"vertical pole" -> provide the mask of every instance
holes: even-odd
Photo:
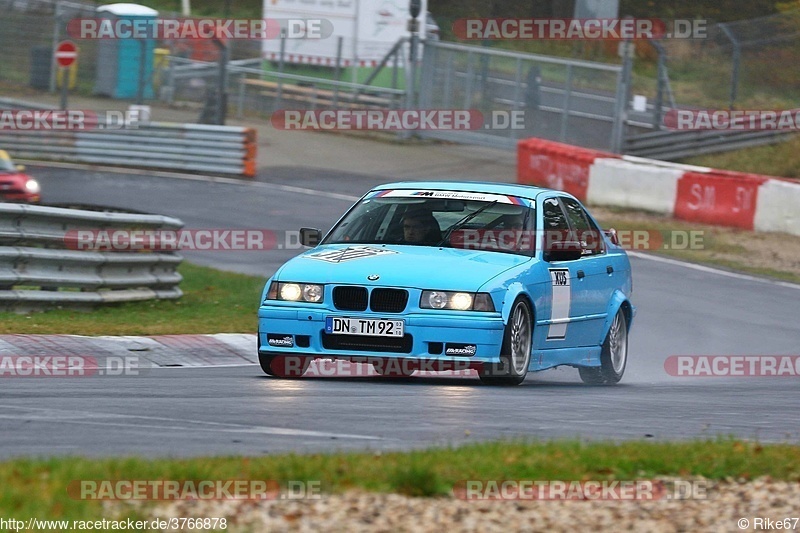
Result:
[[[654,129],[658,130],[661,129],[662,121],[663,95],[666,75],[665,66],[665,48],[655,41],[652,42],[658,52],[657,65],[657,88],[656,99],[654,108],[653,123]]]
[[[416,74],[416,54],[418,43],[418,39],[416,31],[412,31],[411,33],[409,57],[409,73],[406,90],[407,92],[407,102],[406,109],[413,109],[415,104]]]
[[[343,42],[343,37],[338,35],[337,40],[337,51],[334,78],[337,82],[339,82],[341,78],[341,62]],[[334,108],[338,107],[339,85],[337,83],[334,87],[333,102],[333,106]]]
[[[735,40],[733,51],[733,59],[732,76],[729,108],[732,110],[734,109],[738,91],[739,75],[741,56],[741,48],[739,42]]]
[[[721,23],[717,25],[723,32],[732,44],[733,50],[732,66],[729,109],[734,109],[737,93],[739,73],[741,49],[740,44],[728,27],[727,24]]]
[[[400,52],[400,49],[397,49],[393,55],[392,80],[392,88],[397,90],[398,84],[398,68]],[[392,107],[395,103],[394,97],[392,100]]]
[[[174,101],[176,85],[176,75],[175,70],[177,61],[174,58],[169,61],[168,71],[169,89],[167,92],[168,97],[167,102],[171,105]]]
[[[226,121],[227,107],[227,69],[229,44],[220,40],[215,40],[220,48],[219,69],[217,95],[218,93],[216,125],[224,125]]]
[[[516,71],[514,95],[514,100],[512,108],[512,114],[510,118],[509,129],[509,137],[517,139],[518,134],[514,127],[513,119],[516,113],[514,113],[520,109],[522,78],[522,62],[520,58],[517,58],[516,63]]]
[[[417,20],[413,17],[408,24],[411,32],[409,55],[408,78],[406,81],[406,109],[410,110],[415,108],[416,73],[416,55],[418,43],[417,28]],[[412,135],[412,131],[405,131],[401,133],[402,138],[409,139]]]
[[[277,90],[276,95],[275,109],[279,109],[281,107],[283,83],[283,77],[285,57],[285,51],[286,37],[285,33],[281,33],[281,37],[279,53],[278,73],[279,73]]]
[[[474,72],[473,63],[472,65],[473,53],[471,49],[467,52],[466,83],[464,97],[464,107],[461,109],[471,109],[472,107],[473,90]]]
[[[572,82],[572,75],[573,73],[572,64],[567,64],[567,72],[565,84],[565,90],[563,104],[559,139],[561,142],[565,142],[566,138],[571,100]]]
[[[64,67],[59,67],[61,75],[61,85],[60,110],[66,110],[67,108],[68,86],[69,82],[69,69]]]
[[[51,59],[50,78],[50,92],[53,93],[56,91],[56,80],[58,65],[55,56],[56,48],[60,40],[60,20],[61,16],[60,1],[55,4],[54,16]]]
[[[443,95],[444,99],[443,104],[443,108],[448,109],[450,108],[451,97],[452,93],[452,80],[454,76],[454,60],[455,52],[449,49],[446,61],[444,81],[443,84]]]
[[[140,60],[138,76],[137,97],[136,104],[141,106],[144,102],[145,82],[146,50],[146,39],[139,39],[140,49]]]
[[[614,122],[612,131],[611,150],[614,153],[622,153],[623,137],[627,112],[630,80],[632,65],[631,47],[629,45],[630,41],[624,41],[623,46],[623,63],[622,68],[619,73],[616,97]]]
[[[244,102],[246,89],[246,84],[247,74],[244,72],[242,72],[239,78],[239,94],[237,110],[237,118],[241,120],[243,117]]]

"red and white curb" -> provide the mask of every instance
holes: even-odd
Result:
[[[253,334],[215,334],[207,335],[116,336],[38,335],[0,335],[0,357],[7,356],[53,357],[64,356],[93,357],[97,358],[138,356],[148,361],[155,367],[185,367],[236,366],[257,364],[257,336]]]

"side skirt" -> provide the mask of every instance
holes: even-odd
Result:
[[[562,365],[593,367],[600,366],[601,346],[591,346],[593,347],[559,348],[546,350],[534,351],[532,355],[529,370],[533,372],[540,371]]]

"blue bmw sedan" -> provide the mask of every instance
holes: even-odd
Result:
[[[622,378],[628,359],[628,335],[636,309],[631,304],[632,282],[630,262],[612,230],[604,232],[580,202],[566,192],[515,184],[467,182],[405,182],[382,185],[369,191],[323,236],[319,229],[301,228],[301,240],[310,249],[283,264],[265,285],[258,314],[258,355],[264,373],[280,377],[301,377],[313,359],[338,359],[373,364],[380,374],[408,376],[419,370],[474,369],[486,384],[519,385],[528,373],[565,365],[576,367],[584,383],[615,384]]]

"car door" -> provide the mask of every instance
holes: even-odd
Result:
[[[571,264],[575,271],[575,285],[572,292],[572,306],[570,315],[573,327],[581,334],[572,338],[575,346],[592,346],[600,343],[608,305],[616,283],[612,259],[607,255],[603,235],[578,201],[570,197],[562,196],[560,200],[570,226],[571,234],[581,243],[582,257]]]
[[[543,250],[539,250],[536,255],[542,259],[542,270],[545,283],[529,289],[532,294],[537,294],[537,306],[536,326],[534,330],[534,345],[537,350],[545,350],[559,348],[567,348],[575,345],[573,340],[580,332],[576,332],[572,322],[574,290],[576,283],[576,274],[575,261],[547,261]],[[569,222],[564,212],[557,195],[553,195],[544,199],[542,203],[542,233],[545,240],[554,235],[563,239],[570,229]]]

